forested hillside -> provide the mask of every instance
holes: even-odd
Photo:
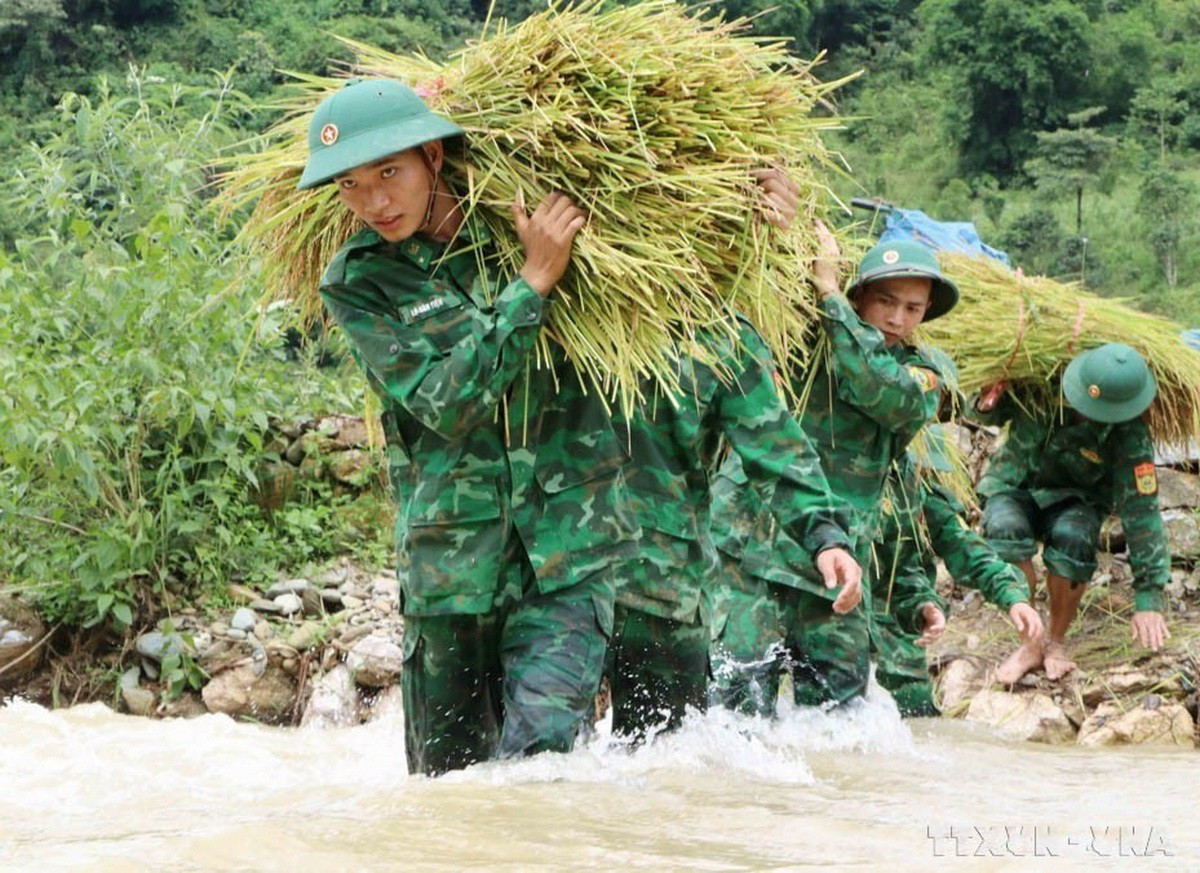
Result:
[[[972,218],[989,241],[1012,252],[1027,270],[1085,279],[1104,294],[1131,295],[1190,324],[1200,323],[1200,255],[1196,254],[1200,132],[1200,0],[741,0],[716,3],[730,15],[757,15],[756,30],[789,37],[800,54],[828,51],[828,77],[863,69],[864,75],[841,92],[839,111],[854,118],[838,142],[853,175],[834,184],[840,196],[879,196],[948,219]],[[262,102],[287,81],[285,70],[323,71],[347,54],[329,35],[344,34],[396,51],[419,50],[439,57],[479,32],[489,12],[486,0],[4,0],[0,17],[0,149],[18,149],[45,132],[65,91],[95,94],[104,75],[115,92],[133,89],[130,80],[212,86],[218,74],[230,74],[232,87]],[[491,14],[519,18],[544,5],[537,0],[500,0]],[[235,123],[248,135],[262,128],[270,112],[242,109]]]

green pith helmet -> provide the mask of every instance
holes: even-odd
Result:
[[[398,81],[389,79],[352,79],[341,89],[323,100],[313,113],[308,132],[309,157],[298,185],[299,189],[312,188],[354,168],[432,141],[463,134],[462,128],[432,112],[410,87]]]
[[[1155,379],[1143,357],[1132,347],[1119,343],[1110,343],[1080,354],[1067,365],[1062,378],[1062,389],[1068,404],[1089,419],[1104,423],[1119,423],[1137,418],[1149,407],[1156,395],[1157,388]]]
[[[851,296],[871,281],[891,277],[925,277],[931,279],[932,285],[929,306],[922,321],[928,321],[946,314],[958,303],[960,294],[956,285],[942,273],[935,255],[927,246],[913,240],[891,240],[878,244],[866,253],[859,265],[858,272],[848,291]]]

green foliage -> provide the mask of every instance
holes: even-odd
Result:
[[[1195,232],[1197,225],[1196,212],[1200,204],[1196,185],[1166,164],[1156,163],[1150,167],[1142,177],[1137,206],[1138,214],[1144,219],[1147,241],[1161,268],[1169,291],[1174,292],[1179,285],[1179,266],[1185,243]]]
[[[999,237],[998,244],[1011,255],[1015,264],[1021,267],[1027,273],[1052,276],[1060,274],[1060,260],[1066,237],[1056,216],[1049,210],[1043,207],[1035,207],[1012,220]]]
[[[1019,168],[1034,147],[1033,132],[1063,120],[1082,88],[1090,62],[1086,38],[1089,22],[1083,10],[1069,0],[926,0],[921,8],[928,49],[928,63],[947,66],[955,71],[968,112],[967,124],[959,130],[963,169],[968,173],[983,171],[1004,176]]]
[[[163,700],[168,702],[179,698],[185,690],[200,690],[210,675],[197,663],[192,653],[196,650],[194,638],[189,634],[176,632],[173,621],[167,619],[161,623],[161,632],[165,635],[176,635],[184,644],[182,651],[170,651],[163,656],[160,666],[160,672]]]
[[[1026,169],[1040,189],[1052,196],[1065,192],[1073,195],[1076,206],[1076,236],[1083,236],[1083,193],[1085,188],[1095,184],[1117,146],[1117,140],[1086,126],[1088,121],[1104,111],[1101,107],[1093,107],[1068,116],[1071,127],[1036,133],[1036,155],[1026,163]]]
[[[136,82],[123,94],[102,83],[98,101],[68,95],[48,141],[30,147],[10,165],[0,193],[6,203],[0,259],[0,538],[0,577],[29,594],[52,620],[89,625],[106,622],[126,628],[142,613],[154,614],[168,596],[195,596],[234,577],[263,578],[301,538],[311,542],[305,556],[333,549],[339,526],[318,527],[337,510],[325,498],[299,528],[285,512],[279,524],[252,501],[271,415],[292,413],[297,384],[318,379],[289,360],[279,344],[253,345],[255,322],[234,300],[212,298],[230,283],[237,265],[226,249],[230,231],[204,210],[205,164],[234,137],[224,118],[238,98],[223,83],[201,91]]]

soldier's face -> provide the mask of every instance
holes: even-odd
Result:
[[[929,306],[932,282],[928,277],[888,277],[868,283],[855,296],[853,304],[860,318],[883,333],[886,345],[890,347],[899,342],[907,341],[923,319]]]
[[[430,167],[440,170],[441,142],[434,142],[422,147],[431,160],[426,161],[421,149],[415,148],[393,154],[374,162],[357,167],[334,178],[340,199],[352,213],[390,242],[404,240],[420,230],[425,220],[431,188],[435,183]]]

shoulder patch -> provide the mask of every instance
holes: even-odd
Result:
[[[1157,493],[1157,482],[1155,466],[1152,462],[1145,462],[1134,467],[1133,471],[1135,479],[1136,488],[1138,493],[1144,495],[1152,495]]]
[[[939,380],[936,374],[924,367],[911,365],[908,368],[909,373],[921,388],[923,392],[928,392],[936,390],[939,385]]]
[[[1101,464],[1102,460],[1099,454],[1094,450],[1087,448],[1080,448],[1080,454],[1087,460],[1095,464]]]

